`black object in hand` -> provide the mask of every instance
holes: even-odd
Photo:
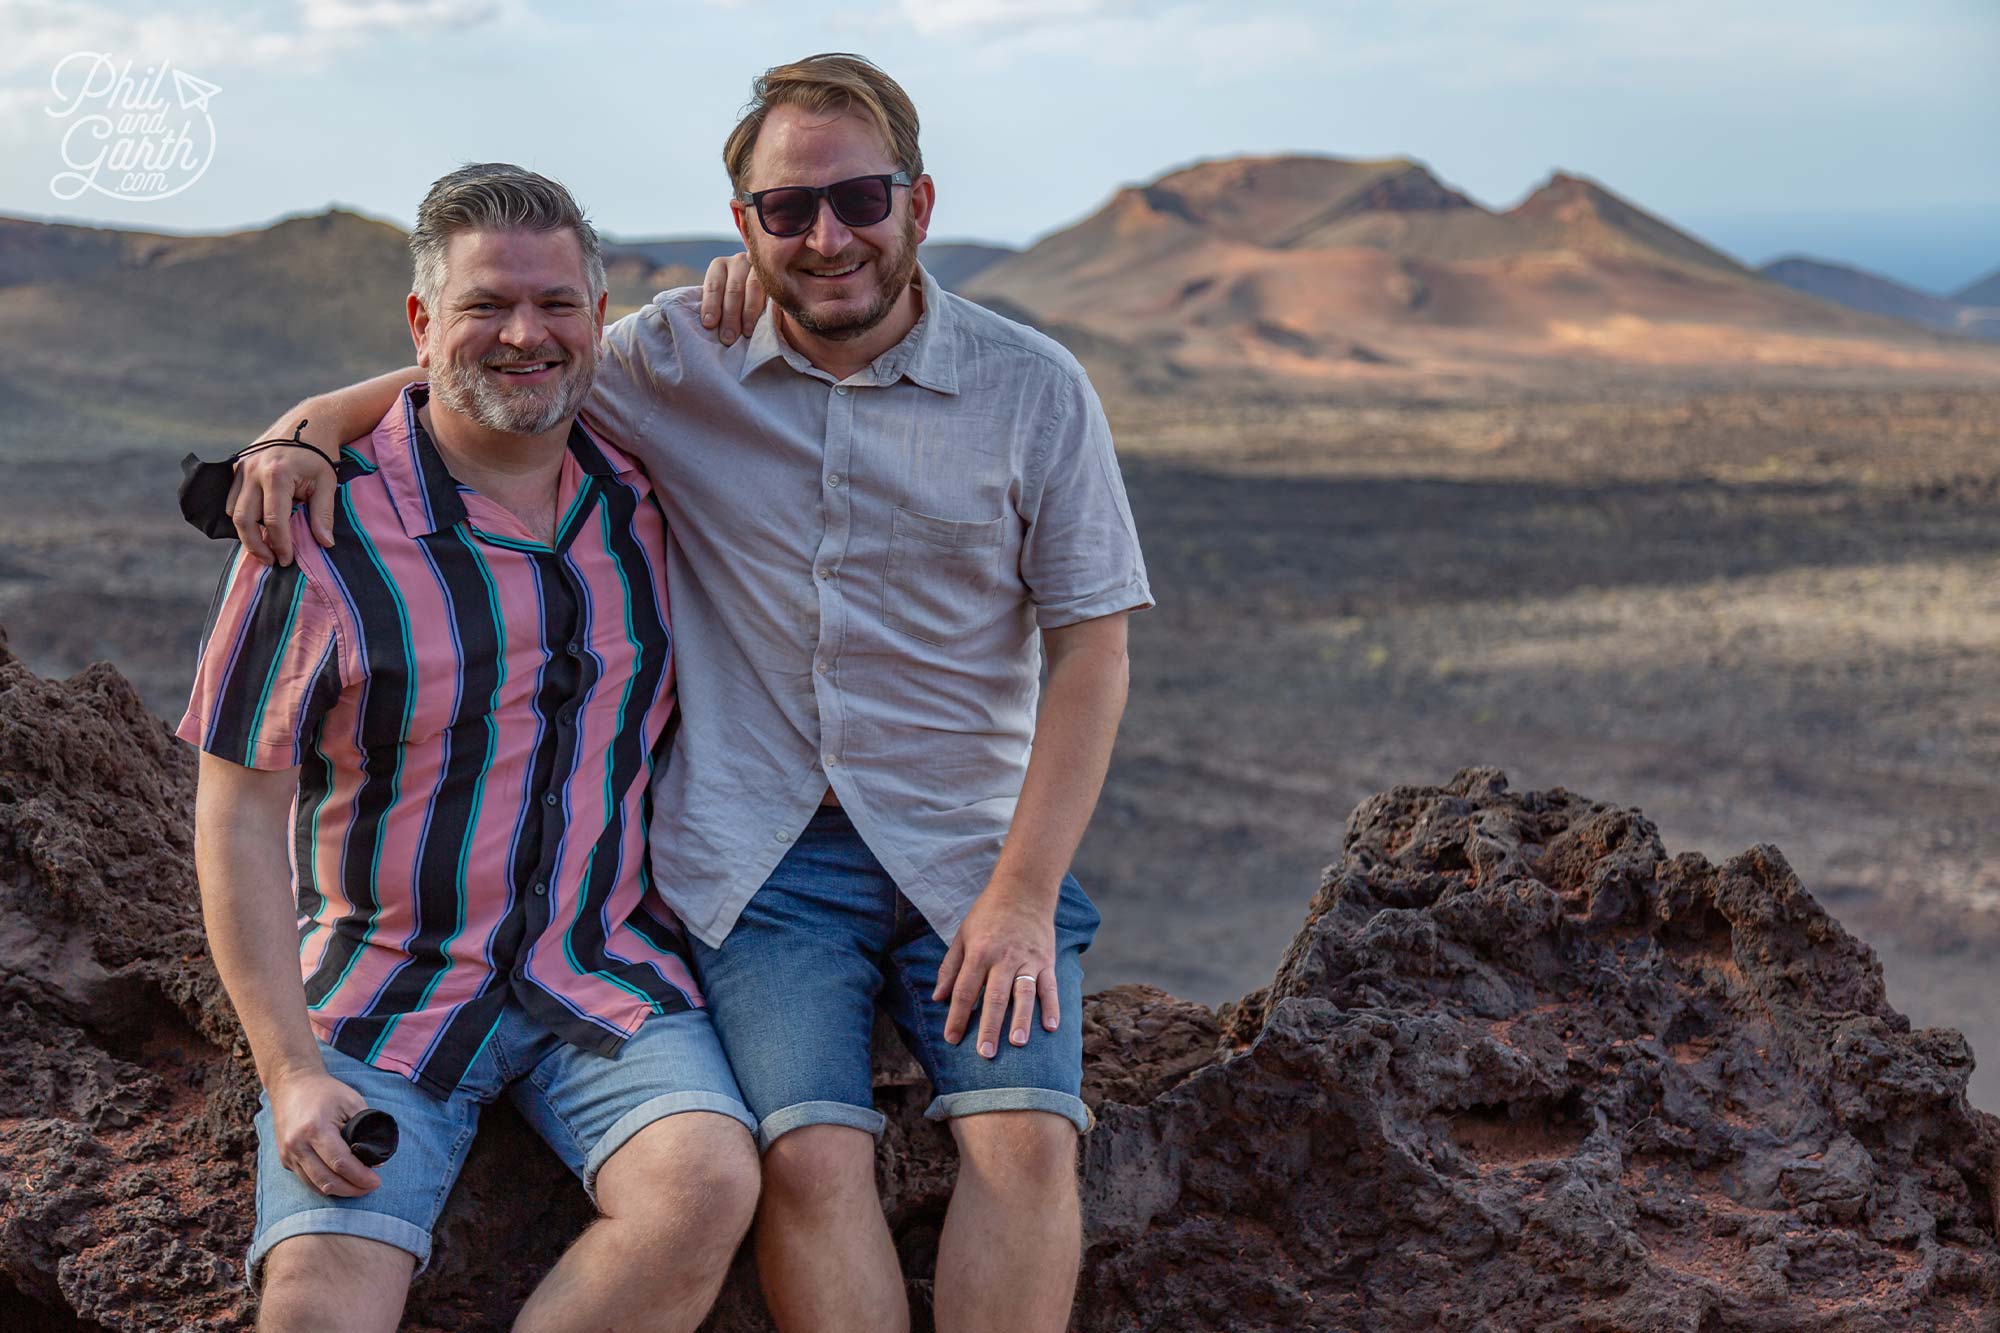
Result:
[[[212,539],[236,539],[237,533],[228,506],[228,494],[234,482],[234,463],[252,453],[268,447],[296,447],[310,450],[338,471],[338,464],[315,446],[299,438],[309,419],[301,418],[290,438],[279,437],[258,441],[222,462],[204,462],[191,452],[181,461],[182,481],[178,492],[183,518]],[[393,1138],[388,1152],[395,1150]]]
[[[226,499],[234,479],[231,462],[204,462],[191,452],[182,459],[182,481],[178,492],[182,516],[210,539],[233,539],[237,536]]]
[[[399,1141],[398,1124],[388,1112],[370,1108],[346,1121],[341,1131],[343,1140],[361,1163],[372,1168],[385,1163],[396,1151]]]

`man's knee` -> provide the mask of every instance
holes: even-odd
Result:
[[[790,1207],[834,1207],[850,1197],[875,1198],[875,1139],[868,1131],[844,1125],[820,1124],[803,1126],[782,1134],[767,1147],[763,1160],[766,1199]]]
[[[969,1167],[985,1176],[1041,1190],[1073,1188],[1076,1175],[1078,1136],[1074,1125],[1062,1115],[1036,1110],[987,1111],[954,1118],[949,1122],[959,1147],[962,1170]]]
[[[398,1326],[416,1258],[400,1248],[362,1237],[332,1234],[308,1234],[290,1237],[277,1243],[263,1259],[258,1328],[266,1330],[392,1330]]]
[[[728,1116],[706,1112],[685,1112],[652,1122],[619,1147],[598,1171],[595,1191],[600,1209],[606,1217],[635,1221],[655,1218],[671,1225],[678,1217],[699,1217],[705,1232],[733,1232],[732,1246],[748,1227],[755,1210],[760,1186],[759,1162],[753,1141],[744,1126]]]

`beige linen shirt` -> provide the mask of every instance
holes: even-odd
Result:
[[[681,720],[669,759],[654,774],[649,856],[655,885],[694,936],[716,947],[831,789],[898,887],[948,941],[990,876],[1015,809],[1031,745],[1041,671],[1040,631],[1153,604],[1103,409],[1078,363],[1056,342],[950,293],[921,273],[924,314],[909,335],[865,369],[838,382],[786,344],[769,309],[750,336],[727,347],[699,324],[699,290],[673,290],[609,327],[585,422],[646,467],[669,521],[666,576],[675,642]]]

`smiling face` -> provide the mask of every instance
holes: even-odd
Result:
[[[409,299],[410,321],[420,364],[429,370],[433,397],[446,408],[498,433],[528,435],[546,434],[575,415],[592,385],[606,297],[592,295],[581,248],[573,230],[465,230],[449,236],[442,281],[433,310],[414,294]]]
[[[828,341],[851,341],[882,325],[909,291],[917,263],[917,249],[927,233],[934,191],[929,177],[922,175],[912,187],[893,187],[890,214],[878,224],[856,228],[842,223],[823,199],[813,226],[800,236],[781,238],[765,233],[752,206],[737,202],[731,205],[755,270],[769,297],[799,328]],[[783,186],[822,186],[859,176],[892,173],[900,169],[873,123],[857,115],[812,113],[795,106],[774,107],[758,133],[744,181],[745,193]]]

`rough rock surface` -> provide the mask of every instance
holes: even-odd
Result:
[[[1561,791],[1515,794],[1493,770],[1466,770],[1442,788],[1396,788],[1361,805],[1273,984],[1217,1014],[1140,986],[1099,993],[1087,1002],[1086,1097],[1100,1119],[1083,1152],[1087,1239],[1076,1327],[1110,1329],[1986,1329],[2000,1327],[1995,1171],[2000,1122],[1970,1109],[1963,1094],[1972,1058],[1956,1032],[1915,1031],[1886,1004],[1874,956],[1813,902],[1773,847],[1757,847],[1722,866],[1668,853],[1640,814]],[[7,655],[0,639],[0,1327],[35,1329],[247,1328],[253,1305],[239,1284],[252,1202],[249,1120],[256,1094],[243,1047],[202,945],[191,865],[192,760],[110,668],[43,682]],[[587,1215],[582,1195],[509,1110],[490,1114],[408,1312],[417,1330],[500,1327]],[[891,1117],[879,1156],[884,1195],[922,1329],[951,1170],[949,1134],[919,1115],[929,1096],[915,1067],[888,1038],[878,1044],[878,1103]],[[743,1258],[709,1326],[728,1331],[769,1328]]]

